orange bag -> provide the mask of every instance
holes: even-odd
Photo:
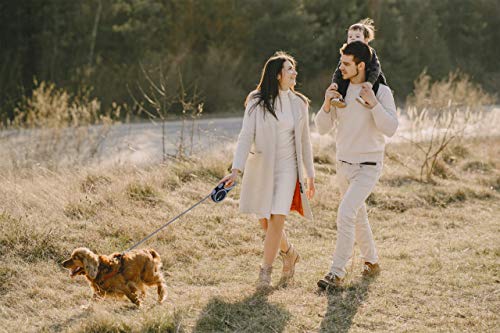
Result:
[[[300,188],[300,184],[298,180],[297,180],[293,198],[292,201],[290,210],[298,212],[300,215],[304,216],[304,214],[301,197]]]

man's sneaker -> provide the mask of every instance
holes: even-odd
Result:
[[[362,273],[363,277],[373,277],[379,274],[381,270],[380,265],[377,263],[371,264],[373,263],[365,262],[364,264]]]
[[[318,287],[325,290],[330,289],[338,288],[342,286],[343,284],[343,278],[341,278],[337,276],[331,272],[330,272],[317,282]]]
[[[331,100],[331,105],[337,108],[345,108],[346,106],[346,104],[343,98],[341,97],[337,98],[335,98]]]

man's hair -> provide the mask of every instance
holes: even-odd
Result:
[[[364,62],[367,67],[372,58],[372,53],[370,47],[364,43],[360,41],[355,41],[348,44],[344,44],[340,50],[340,55],[353,55],[353,58],[356,65],[360,63],[360,62]]]
[[[358,30],[362,31],[364,37],[368,42],[372,41],[375,37],[375,31],[374,22],[371,18],[366,18],[350,26],[348,30]]]

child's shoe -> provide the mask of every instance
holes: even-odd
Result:
[[[343,98],[341,97],[337,98],[335,98],[331,100],[331,105],[337,108],[345,108],[346,106],[346,104]]]
[[[362,105],[365,107],[369,107],[369,104],[360,96],[359,95],[356,99],[356,101],[357,101]]]

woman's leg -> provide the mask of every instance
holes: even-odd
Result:
[[[290,247],[290,242],[289,244],[288,239],[285,231],[283,227],[282,235],[280,243],[280,250],[283,252],[287,252]],[[268,226],[268,220],[265,218],[261,219],[259,219],[259,221],[263,230],[267,232]]]
[[[273,263],[282,242],[284,225],[285,221],[285,215],[272,215],[268,223],[267,222],[267,227],[266,234],[264,242],[264,255],[263,262],[264,266],[270,267]]]
[[[264,218],[260,219],[259,218],[259,222],[264,231],[267,231],[268,225],[268,219]]]

